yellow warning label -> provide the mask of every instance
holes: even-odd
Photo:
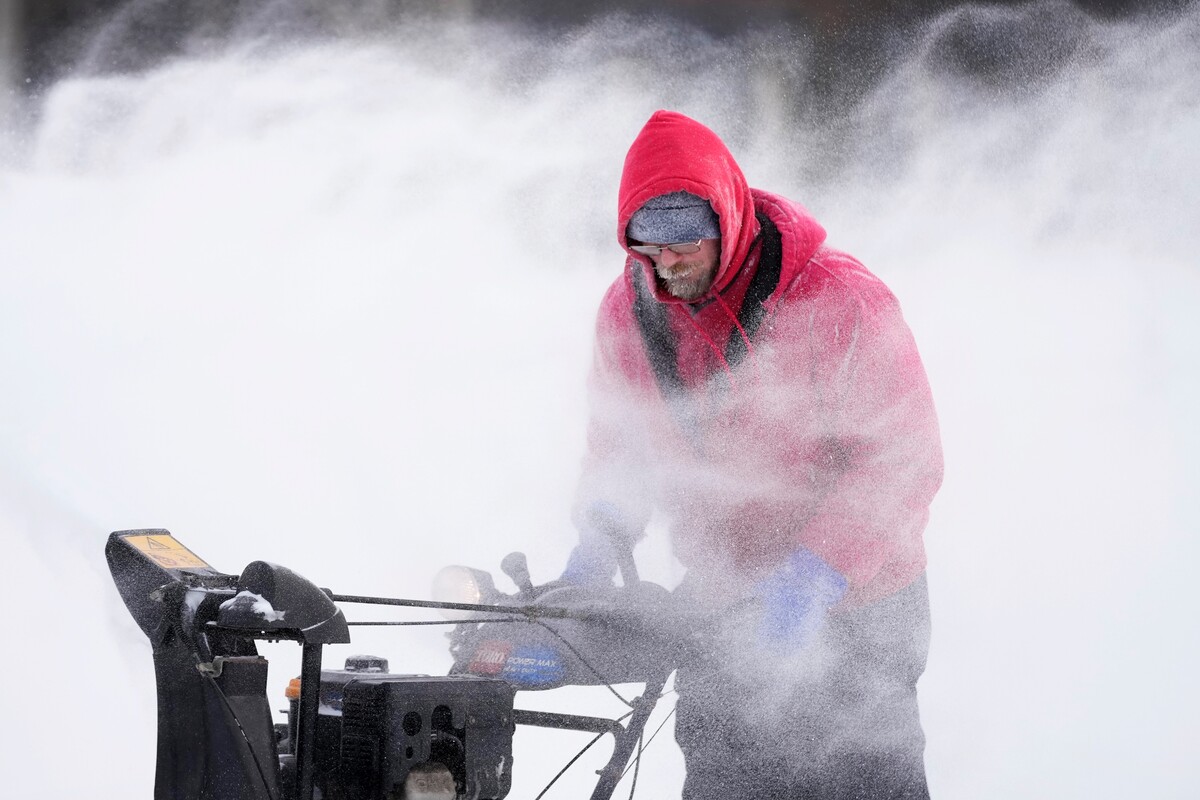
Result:
[[[128,542],[157,564],[167,569],[182,569],[211,568],[208,564],[185,547],[170,535],[161,534],[159,535],[132,535],[124,537]]]

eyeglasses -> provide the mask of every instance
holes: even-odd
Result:
[[[682,255],[697,253],[701,248],[701,244],[706,239],[701,239],[694,242],[686,242],[658,245],[648,245],[644,244],[636,245],[630,245],[630,250],[643,255],[652,256],[658,256],[662,254],[663,250],[669,250],[674,253]]]

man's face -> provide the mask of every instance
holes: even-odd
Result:
[[[657,256],[651,256],[657,275],[666,291],[673,296],[684,301],[694,301],[704,296],[710,289],[715,279],[720,262],[720,239],[705,239],[700,242],[700,251],[689,254],[681,254],[665,249]],[[665,243],[646,243],[650,244],[667,244]]]

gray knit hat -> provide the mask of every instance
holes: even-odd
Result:
[[[707,201],[684,190],[654,197],[632,215],[626,229],[627,237],[637,241],[663,244],[717,238],[721,236],[719,218]]]

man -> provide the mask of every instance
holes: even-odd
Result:
[[[627,256],[625,273],[609,288],[599,311],[592,375],[589,444],[575,517],[582,537],[562,577],[577,584],[611,581],[619,547],[639,539],[652,515],[670,527],[675,553],[688,572],[676,594],[687,607],[716,613],[707,656],[679,666],[676,735],[688,764],[684,798],[928,798],[915,690],[928,649],[928,608],[922,535],[943,472],[940,440],[928,384],[913,340],[891,291],[855,259],[824,244],[825,231],[798,203],[751,187],[718,135],[685,115],[661,110],[652,116],[629,149],[620,186],[617,234]]]

